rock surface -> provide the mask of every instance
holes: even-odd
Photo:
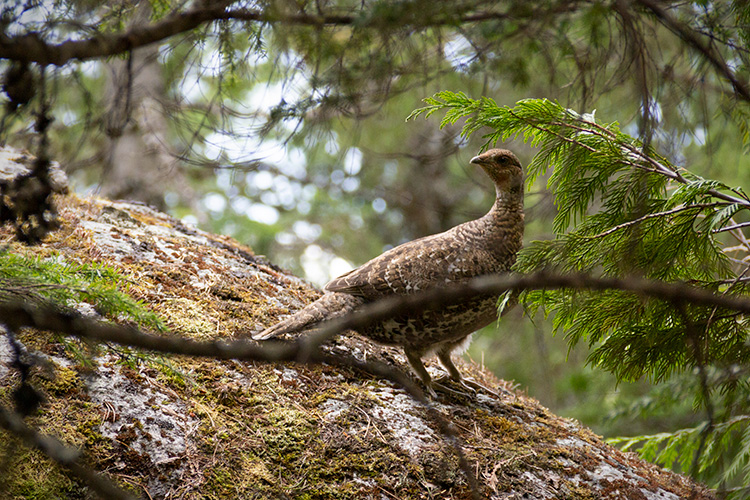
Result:
[[[471,492],[452,447],[428,413],[399,388],[358,371],[322,365],[277,365],[164,356],[129,351],[113,346],[90,350],[90,366],[81,361],[82,343],[30,330],[18,336],[28,350],[42,353],[54,369],[37,369],[33,381],[48,398],[39,413],[26,422],[85,451],[91,465],[143,498],[470,498]],[[13,242],[11,231],[0,227],[0,245],[7,245],[11,252],[71,263],[101,263],[127,276],[119,286],[164,318],[172,334],[201,340],[246,337],[316,298],[320,293],[301,280],[278,269],[236,241],[187,227],[178,220],[141,205],[65,195],[56,198],[62,224],[41,246],[29,247]],[[668,499],[713,497],[710,492],[690,480],[615,449],[575,421],[561,418],[472,363],[460,362],[461,371],[502,394],[499,398],[488,394],[441,396],[435,407],[452,424],[484,498]],[[15,450],[8,485],[11,498],[87,497],[86,488],[34,450]],[[332,353],[345,351],[361,358],[379,359],[408,371],[408,365],[398,350],[375,345],[356,336],[344,336],[329,347]],[[19,378],[5,334],[0,339],[0,398],[6,405]],[[431,361],[428,368],[434,375],[441,372]]]

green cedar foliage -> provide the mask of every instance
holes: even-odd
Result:
[[[131,323],[141,328],[164,333],[168,329],[162,318],[126,293],[131,280],[120,272],[103,264],[93,263],[73,263],[66,261],[60,254],[45,258],[23,256],[0,250],[0,301],[21,301],[50,304],[55,307],[76,308],[82,304],[89,304],[104,318]],[[109,344],[107,350],[117,355],[118,362],[132,368],[144,364],[154,367],[178,383],[191,382],[173,364],[168,357],[140,351],[129,347]],[[92,365],[92,344],[60,336],[58,340],[70,356],[86,367]]]
[[[154,313],[145,308],[143,304],[129,296],[121,289],[124,285],[126,289],[129,279],[111,268],[101,264],[78,264],[67,262],[60,256],[44,258],[22,256],[5,251],[0,253],[0,300],[19,300],[39,302],[46,302],[65,307],[73,307],[80,303],[87,303],[93,306],[96,312],[104,316],[134,323],[142,327],[162,332],[167,330],[161,319]]]
[[[514,271],[522,273],[543,270],[560,273],[587,273],[600,276],[623,277],[630,275],[706,288],[720,294],[747,294],[750,266],[724,247],[739,242],[744,253],[749,249],[741,228],[732,228],[742,216],[747,220],[750,200],[743,190],[700,177],[672,163],[649,145],[622,132],[616,123],[599,124],[592,113],[582,115],[547,99],[526,99],[511,107],[498,105],[490,98],[471,99],[462,93],[441,92],[425,100],[428,106],[415,110],[409,118],[443,112],[442,127],[466,118],[462,133],[466,137],[482,129],[487,146],[518,135],[540,149],[526,169],[528,186],[545,177],[558,211],[554,221],[555,239],[532,242],[521,251]],[[730,310],[650,299],[617,290],[599,292],[565,289],[524,291],[521,301],[531,316],[539,310],[552,317],[556,331],[563,331],[571,347],[583,341],[590,347],[589,364],[612,372],[621,382],[645,378],[656,384],[687,381],[702,423],[692,428],[658,434],[612,440],[627,449],[638,449],[643,457],[691,474],[738,497],[748,492],[739,485],[750,484],[750,343],[746,318]],[[662,405],[677,407],[680,402],[663,398]]]

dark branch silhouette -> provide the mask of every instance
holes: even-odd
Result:
[[[653,13],[662,24],[678,36],[691,47],[702,55],[717,71],[721,75],[728,79],[737,94],[745,101],[750,101],[750,87],[744,82],[739,80],[736,74],[713,48],[702,40],[698,32],[692,29],[687,25],[682,23],[669,13],[662,5],[652,0],[637,0],[638,3]]]
[[[201,342],[179,337],[148,334],[135,328],[86,318],[75,312],[61,310],[52,306],[20,302],[7,302],[0,304],[0,321],[12,329],[31,327],[86,339],[120,344],[165,353],[228,359],[279,362],[325,363],[330,365],[355,368],[371,375],[387,379],[401,387],[427,410],[428,415],[438,426],[456,453],[474,497],[478,498],[479,492],[473,473],[463,453],[461,444],[450,423],[432,407],[421,389],[402,371],[376,361],[362,361],[351,355],[326,353],[319,347],[327,340],[348,329],[355,329],[409,311],[440,306],[474,296],[532,289],[556,289],[621,290],[682,305],[687,303],[724,308],[750,314],[750,298],[721,295],[683,283],[666,283],[634,277],[622,278],[595,277],[586,275],[559,275],[543,272],[529,275],[493,275],[476,278],[464,284],[430,290],[409,296],[391,297],[377,301],[346,317],[327,323],[315,333],[300,336],[296,341],[258,343],[247,340]],[[96,491],[108,498],[130,498],[111,482],[95,472],[81,465],[78,454],[52,438],[43,436],[24,424],[20,416],[0,406],[0,425],[17,435],[26,443],[39,449],[59,464],[69,469]]]
[[[718,307],[750,314],[750,298],[719,294],[681,282],[672,283],[650,280],[634,276],[622,278],[598,277],[581,274],[560,275],[543,271],[526,275],[489,275],[475,278],[463,284],[429,290],[406,296],[393,296],[371,303],[354,313],[327,323],[315,332],[291,342],[258,343],[250,340],[233,340],[197,341],[180,337],[152,335],[131,327],[89,319],[72,312],[63,312],[54,308],[24,303],[7,302],[0,304],[0,321],[13,329],[31,327],[102,342],[111,342],[166,353],[227,359],[273,362],[291,361],[304,362],[328,362],[327,357],[318,351],[318,347],[327,340],[348,329],[355,329],[411,311],[443,306],[457,301],[488,294],[498,294],[511,290],[517,291],[535,289],[620,290],[643,296],[678,303],[690,303],[696,305]]]
[[[99,473],[84,465],[80,451],[75,448],[66,445],[54,437],[42,434],[26,424],[18,414],[0,404],[0,426],[29,446],[37,449],[58,464],[66,468],[76,477],[85,483],[101,498],[117,500],[134,500],[135,498],[120,488],[111,481]]]
[[[9,36],[0,32],[0,58],[49,65],[62,66],[73,60],[85,60],[101,58],[123,53],[149,44],[165,40],[175,35],[189,31],[209,22],[221,20],[234,20],[309,26],[318,26],[337,25],[346,26],[362,22],[361,16],[353,14],[321,14],[268,12],[254,9],[229,9],[232,1],[223,0],[206,7],[199,7],[183,12],[174,13],[155,23],[149,25],[136,27],[122,33],[102,34],[83,40],[73,40],[55,44],[46,42],[36,33],[29,33],[18,36]],[[508,18],[508,14],[500,12],[487,11],[477,13],[463,14],[456,17],[446,15],[427,21],[423,19],[414,19],[404,22],[403,26],[452,26],[458,23],[468,23]]]

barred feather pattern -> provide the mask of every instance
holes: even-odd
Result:
[[[494,148],[472,159],[472,163],[480,165],[494,182],[496,190],[496,200],[491,210],[481,218],[461,224],[442,233],[421,238],[396,247],[327,284],[323,296],[290,317],[254,336],[255,340],[265,339],[286,333],[314,328],[324,321],[335,319],[356,310],[365,304],[387,296],[413,294],[422,290],[464,282],[478,276],[509,271],[521,247],[524,225],[523,200],[523,176],[520,163],[512,152]],[[415,370],[429,386],[430,379],[419,359],[427,352],[436,351],[453,376],[458,374],[450,360],[450,352],[463,343],[471,333],[497,320],[497,296],[492,295],[461,301],[439,309],[430,309],[414,314],[406,314],[383,321],[362,329],[358,333],[380,343],[402,346]]]
[[[323,322],[341,317],[355,310],[366,302],[363,298],[343,293],[326,293],[318,299],[289,317],[253,336],[254,340],[264,340],[292,332],[300,332],[313,328]]]

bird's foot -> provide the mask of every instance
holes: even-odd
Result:
[[[438,382],[433,383],[434,388],[441,393],[448,396],[456,397],[471,398],[476,393],[471,389],[469,393],[454,389],[445,384]]]
[[[436,392],[434,386],[435,386],[434,382],[429,384],[425,385],[425,391],[429,397],[429,398],[433,400],[437,400],[438,396]]]
[[[501,397],[499,393],[479,383],[472,379],[463,377],[457,380],[449,376],[445,376],[438,380],[437,383],[444,384],[446,381],[454,383],[469,391],[473,396],[480,392],[484,392],[493,396],[499,399]],[[500,388],[503,393],[512,394],[504,388]],[[461,392],[453,391],[462,394]]]
[[[476,395],[477,390],[465,384],[461,381],[457,381],[451,377],[445,376],[435,381],[432,385],[441,392],[447,395],[454,396],[458,396],[470,398]],[[451,388],[450,385],[456,385],[456,384],[467,390],[468,392]]]

